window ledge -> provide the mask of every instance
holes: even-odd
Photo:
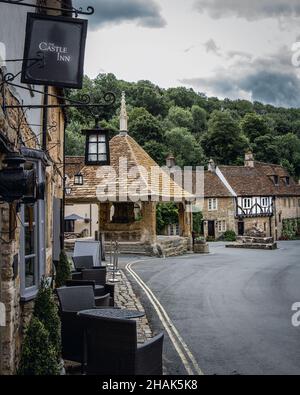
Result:
[[[30,292],[29,293],[25,295],[20,298],[21,303],[27,303],[33,301],[36,297],[38,293],[38,289],[35,290]]]

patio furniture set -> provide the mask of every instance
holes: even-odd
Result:
[[[72,275],[72,279],[67,282],[66,286],[57,289],[62,327],[62,357],[66,360],[81,363],[82,374],[93,375],[162,375],[162,352],[164,335],[160,334],[142,345],[137,344],[137,323],[134,319],[142,317],[146,314],[142,311],[122,310],[114,306],[114,284],[106,284],[107,270],[105,266],[93,267],[93,257],[72,257],[75,269]]]

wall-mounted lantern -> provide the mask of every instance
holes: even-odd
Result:
[[[81,186],[84,184],[84,181],[82,173],[77,173],[74,177],[74,185]]]
[[[95,124],[95,129],[83,130],[82,133],[86,135],[86,143],[85,160],[85,164],[87,165],[104,166],[110,164],[109,139],[109,135],[108,137],[109,130],[104,129],[99,126],[99,121],[97,118]]]
[[[72,192],[72,191],[71,187],[66,186],[68,187],[65,188],[65,194],[68,196],[70,196]]]
[[[33,202],[37,200],[37,194],[36,173],[34,169],[28,170],[24,170],[23,166],[26,161],[19,153],[11,153],[6,155],[6,159],[2,162],[7,165],[4,169],[0,171],[0,200],[10,203],[24,199],[27,199]]]

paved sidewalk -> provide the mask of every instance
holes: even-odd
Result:
[[[129,281],[125,275],[123,271],[121,271],[120,282],[116,284],[115,289],[115,301],[116,307],[119,307],[123,309],[135,310],[144,311],[144,309],[140,301],[135,294]],[[137,319],[137,325],[138,343],[143,343],[148,340],[152,338],[153,334],[146,316]]]

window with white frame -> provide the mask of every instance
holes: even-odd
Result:
[[[211,211],[216,211],[218,208],[218,202],[217,198],[210,198],[208,201],[208,210]]]
[[[251,209],[252,205],[252,199],[250,198],[244,198],[243,201],[243,208],[246,209]]]
[[[265,197],[264,197],[262,198],[261,199],[261,206],[265,208],[269,206],[269,198]]]
[[[45,203],[43,200],[39,200],[32,204],[23,204],[21,207],[20,217],[22,226],[21,225],[20,240],[20,265],[21,299],[24,301],[28,301],[34,298],[37,293],[41,277],[45,272]],[[42,182],[44,178],[41,161],[31,159],[25,163],[24,167],[26,170],[35,169],[37,174],[38,182]]]
[[[218,222],[218,231],[219,233],[223,233],[226,232],[227,228],[227,225],[226,220],[221,220],[219,221]]]

